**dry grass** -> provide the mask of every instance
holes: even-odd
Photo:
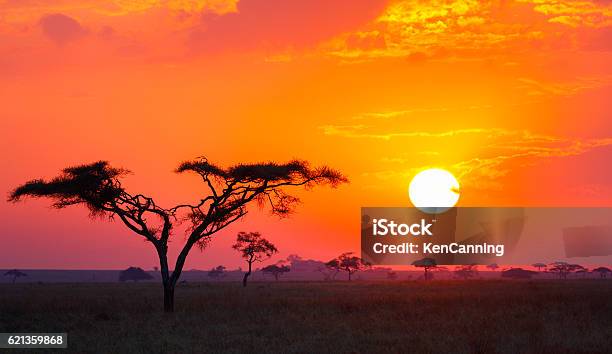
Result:
[[[237,283],[205,283],[184,285],[177,290],[177,313],[168,316],[161,312],[161,290],[158,284],[4,284],[0,286],[0,332],[69,332],[69,351],[80,353],[243,352],[296,352],[300,353],[333,352],[369,353],[373,352],[546,353],[606,353],[612,346],[612,281],[578,280],[574,281],[473,281],[314,283],[253,283],[245,290]]]

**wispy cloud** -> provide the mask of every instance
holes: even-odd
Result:
[[[563,24],[572,27],[590,27],[599,28],[612,25],[612,4],[606,1],[556,0],[519,0],[517,1],[536,5],[532,8],[537,12],[547,15],[549,22]]]
[[[557,141],[558,138],[551,136],[535,134],[525,130],[518,131],[490,128],[471,128],[440,131],[406,131],[384,132],[374,132],[370,130],[372,126],[362,124],[360,125],[327,125],[320,127],[325,135],[335,136],[339,136],[347,138],[360,138],[390,140],[396,138],[450,138],[465,135],[472,135],[488,139],[494,139],[502,137],[510,137],[515,138],[520,137],[520,142],[542,142]]]
[[[612,22],[612,5],[607,1],[561,0],[517,0],[501,1],[445,0],[422,1],[416,0],[400,0],[392,3],[377,19],[358,31],[342,35],[329,43],[329,54],[345,59],[360,61],[365,59],[403,57],[410,59],[453,60],[460,58],[480,58],[529,49],[533,43],[545,43],[549,40],[572,46],[571,40],[557,41],[565,36],[571,37],[571,31],[576,28],[596,29],[610,26]],[[559,24],[566,26],[568,31],[559,28]],[[516,15],[511,17],[504,14],[509,12]],[[542,50],[545,46],[533,46]]]
[[[380,159],[382,163],[396,166],[392,169],[382,169],[378,171],[371,171],[364,174],[382,180],[388,180],[396,178],[408,178],[420,170],[438,165],[427,163],[423,164],[423,157],[417,159],[416,155],[424,155],[435,160],[449,151],[435,150],[435,146],[454,146],[467,139],[478,148],[467,153],[465,159],[446,161],[443,165],[457,175],[465,185],[480,189],[495,189],[502,188],[498,180],[514,169],[532,164],[540,160],[582,155],[598,148],[612,146],[612,137],[598,138],[588,138],[568,137],[537,133],[526,130],[517,130],[478,128],[441,131],[422,131],[375,133],[367,133],[365,126],[336,126],[327,128],[326,134],[356,139],[380,139],[425,138],[417,144],[423,148],[422,153],[413,151],[413,155],[386,156]]]
[[[517,88],[532,96],[552,95],[563,96],[570,96],[585,91],[611,85],[612,83],[612,76],[595,77],[580,77],[570,81],[562,82],[549,82],[541,81],[529,78],[519,78]]]

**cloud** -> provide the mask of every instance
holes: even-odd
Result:
[[[422,113],[443,112],[449,111],[449,108],[416,108],[410,109],[397,111],[379,112],[375,112],[363,113],[352,118],[356,120],[371,119],[390,119]]]
[[[573,27],[588,27],[597,28],[606,27],[612,25],[612,8],[609,1],[605,1],[601,0],[597,1],[563,0],[519,0],[519,1],[535,5],[534,11],[539,12],[548,16],[548,21],[552,23],[558,23]]]
[[[568,138],[554,137],[550,136],[549,140],[555,143],[539,144],[520,140],[495,143],[487,146],[487,150],[501,153],[496,155],[495,153],[481,157],[472,158],[454,163],[451,168],[465,184],[477,189],[500,190],[502,186],[498,179],[518,167],[530,166],[539,160],[554,158],[560,158],[581,155],[601,147],[612,146],[612,138],[590,139]],[[485,149],[484,154],[488,154]]]
[[[78,21],[66,15],[57,13],[43,16],[40,20],[39,23],[45,36],[47,37],[59,45],[63,45],[67,43],[78,39],[84,36],[87,32],[80,24]]]
[[[387,0],[364,0],[360,1],[348,0],[241,0],[237,5],[236,12],[223,15],[210,14],[203,16],[201,24],[193,30],[190,43],[193,47],[200,50],[211,51],[228,48],[237,49],[270,48],[276,49],[289,47],[298,48],[313,46],[321,41],[332,37],[346,31],[353,31],[377,16],[384,8]]]
[[[612,84],[612,76],[593,77],[580,77],[564,82],[550,82],[540,81],[529,78],[519,78],[518,80],[519,84],[517,88],[532,96],[550,95],[561,96],[569,96],[574,95],[586,90],[596,89],[602,87],[608,86]]]
[[[530,48],[542,48],[542,43],[553,43],[571,48],[573,31],[577,28],[594,30],[609,27],[612,23],[612,6],[610,1],[558,0],[517,0],[495,1],[457,0],[434,0],[430,1],[408,0],[399,0],[390,4],[380,16],[366,26],[353,33],[346,33],[328,42],[328,54],[347,60],[361,61],[365,59],[401,57],[423,60],[433,59],[442,60],[461,58],[478,58],[514,54]],[[568,28],[559,28],[559,24]]]
[[[384,132],[378,133],[365,131],[370,127],[366,125],[327,125],[319,127],[325,135],[330,135],[339,136],[347,138],[362,138],[375,139],[390,140],[394,138],[442,138],[470,134],[480,134],[484,132],[504,132],[501,130],[477,129],[467,129],[451,130],[439,132],[411,131],[403,132]]]
[[[598,148],[612,146],[612,137],[600,138],[576,138],[537,133],[527,130],[513,130],[490,128],[477,128],[440,131],[415,131],[405,132],[367,133],[368,126],[363,125],[348,125],[344,126],[324,126],[324,134],[356,139],[421,139],[414,143],[421,151],[412,151],[412,155],[388,156],[382,158],[381,162],[396,165],[409,165],[406,167],[369,172],[363,175],[385,180],[397,178],[407,178],[422,169],[436,165],[435,161],[445,157],[437,148],[447,146],[459,146],[468,141],[477,148],[468,149],[467,155],[473,155],[462,160],[447,161],[443,164],[461,179],[462,183],[476,189],[488,189],[492,190],[500,188],[499,178],[504,176],[517,167],[530,165],[542,159],[560,158],[581,155]],[[417,155],[425,155],[434,165],[422,164],[423,158]]]
[[[493,3],[470,0],[435,0],[426,2],[415,0],[394,1],[363,33],[376,33],[379,38],[378,42],[386,45],[369,46],[359,42],[360,37],[369,41],[369,37],[358,34],[348,34],[340,37],[330,43],[330,54],[344,58],[409,57],[426,58],[452,54],[442,48],[452,48],[458,52],[478,49],[482,50],[516,38],[517,27],[501,26],[491,18]]]

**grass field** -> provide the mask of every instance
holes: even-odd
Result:
[[[475,281],[312,283],[285,282],[273,283],[252,283],[245,289],[237,283],[192,283],[177,288],[176,313],[168,316],[161,312],[161,287],[156,284],[4,284],[0,286],[0,332],[68,332],[70,352],[81,353],[288,352],[307,353],[330,352],[370,353],[375,352],[548,353],[609,353],[612,349],[612,281],[600,280],[536,281]]]

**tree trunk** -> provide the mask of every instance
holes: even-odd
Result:
[[[351,271],[348,271],[348,280],[351,281],[351,275],[352,275]]]
[[[156,245],[156,247],[160,261],[160,269],[164,291],[164,312],[169,313],[174,312],[174,293],[176,284],[181,274],[187,257],[195,242],[190,239],[184,246],[177,258],[174,270],[173,270],[171,276],[168,268],[167,251],[167,245],[164,244],[160,245]]]
[[[246,273],[245,274],[243,280],[243,287],[246,287],[247,285],[247,280],[250,275],[251,275],[252,267],[252,262],[248,262],[249,266],[248,268],[248,272]]]
[[[170,313],[174,312],[174,291],[175,287],[174,284],[164,284],[164,312],[169,313]]]
[[[160,271],[161,275],[164,294],[164,312],[169,313],[174,312],[174,291],[176,282],[172,280],[174,278],[170,276],[167,257],[167,246],[161,245],[156,247],[158,254],[160,262]]]

